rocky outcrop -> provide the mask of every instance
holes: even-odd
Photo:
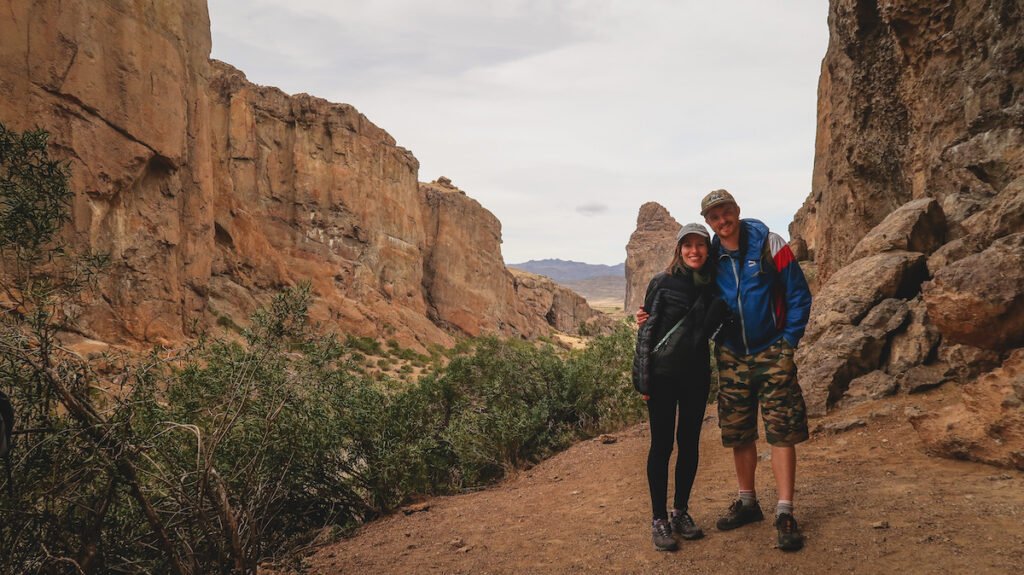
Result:
[[[922,253],[929,255],[943,245],[946,231],[946,220],[938,202],[932,198],[923,198],[908,203],[895,210],[858,242],[850,256],[851,262],[881,252],[895,250],[903,250]]]
[[[626,248],[627,255],[625,264],[626,290],[624,309],[630,315],[642,306],[648,284],[655,275],[665,269],[672,259],[677,234],[681,226],[664,207],[654,201],[641,205],[638,215],[636,229],[632,234]]]
[[[109,254],[112,262],[101,286],[102,295],[88,305],[80,326],[86,336],[113,342],[176,343],[195,334],[195,330],[241,324],[254,308],[285,286],[309,280],[316,295],[310,316],[330,329],[363,335],[387,335],[408,346],[451,343],[452,334],[494,333],[530,337],[549,332],[552,324],[518,296],[515,279],[505,268],[500,253],[501,229],[496,217],[445,180],[420,186],[417,159],[351,106],[253,85],[238,70],[210,59],[209,20],[205,0],[165,3],[61,2],[14,2],[0,22],[0,120],[16,131],[38,126],[50,131],[55,155],[70,160],[74,188],[73,244]],[[583,312],[560,315],[560,325],[576,333],[572,320]]]
[[[585,299],[574,291],[557,283],[546,277],[519,270],[512,270],[517,296],[525,305],[525,314],[530,317],[543,317],[549,325],[560,331],[573,335],[593,335],[607,331],[613,324],[611,317],[591,308]]]
[[[987,240],[1021,229],[1024,175],[1024,16],[1017,0],[941,3],[905,0],[884,3],[873,0],[831,0],[829,13],[830,43],[822,65],[819,87],[818,124],[811,192],[790,228],[791,237],[803,239],[816,264],[820,283],[854,260],[850,253],[860,240],[892,211],[914,199],[935,198],[948,220],[947,240],[982,231],[993,234]]]
[[[1024,470],[1024,348],[1015,351],[1000,368],[985,374],[963,388],[964,403],[948,407],[937,413],[919,414],[910,419],[927,449],[936,455],[983,462],[1000,466]]]
[[[926,275],[924,254],[902,251],[877,254],[857,261],[843,269],[815,295],[807,328],[802,343],[809,344],[817,341],[821,333],[830,327],[838,325],[856,325],[880,302],[888,298],[907,298],[915,295]]]
[[[932,452],[1020,468],[1024,422],[1020,416],[1019,346],[1024,345],[1024,93],[1024,12],[1016,1],[934,3],[919,1],[831,0],[829,20],[831,36],[819,83],[818,129],[812,191],[790,226],[791,240],[815,264],[820,284],[807,333],[797,353],[801,382],[813,413],[879,399],[892,392],[918,393],[952,382],[963,386],[964,403],[941,414],[920,414],[914,422]],[[868,326],[867,317],[893,314],[893,322]],[[898,315],[902,325],[890,330]]]
[[[1024,345],[1024,232],[1002,238],[980,253],[964,258],[939,270],[932,281],[925,284],[923,294],[931,319],[947,341],[990,349],[1001,350]]]

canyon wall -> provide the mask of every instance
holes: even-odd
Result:
[[[54,156],[70,161],[74,199],[71,239],[75,247],[107,253],[112,257],[98,296],[89,302],[78,328],[87,336],[114,343],[176,343],[208,328],[237,328],[255,308],[284,287],[310,280],[315,296],[311,317],[327,328],[362,335],[393,337],[404,345],[451,344],[453,335],[491,333],[529,338],[550,332],[558,316],[560,329],[577,330],[590,318],[564,288],[549,284],[551,308],[538,311],[536,294],[525,297],[501,258],[501,223],[488,211],[444,179],[432,184],[419,184],[417,159],[351,106],[250,84],[239,70],[209,59],[211,41],[205,0],[166,2],[15,0],[0,23],[0,120],[10,129],[44,128],[50,133]]]
[[[1018,0],[928,2],[920,0],[831,0],[829,15],[830,41],[822,66],[819,87],[816,150],[811,193],[789,227],[791,236],[805,242],[822,282],[852,260],[851,251],[860,239],[892,211],[912,199],[935,197],[948,221],[947,240],[980,233],[988,241],[1020,225],[1019,202],[1024,155],[1024,32],[1021,22],[1023,8]],[[1003,213],[1008,202],[1018,211],[1011,215]]]
[[[810,412],[816,415],[897,393],[918,393],[946,384],[961,386],[963,402],[936,413],[914,413],[912,420],[927,449],[937,454],[1024,469],[1024,371],[1020,370],[1024,328],[1024,9],[1018,0],[927,2],[918,0],[831,0],[829,14],[830,44],[821,69],[815,163],[811,193],[789,227],[794,244],[802,245],[801,256],[815,264],[818,286],[806,335],[797,352],[800,380]]]

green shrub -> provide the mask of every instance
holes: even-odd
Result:
[[[64,573],[74,564],[82,573],[227,573],[253,571],[259,559],[281,556],[324,526],[351,527],[388,511],[417,495],[450,492],[491,482],[512,468],[538,460],[580,438],[638,420],[642,405],[628,383],[633,333],[625,323],[610,335],[595,337],[585,350],[567,352],[552,345],[489,337],[459,342],[452,350],[431,347],[431,365],[417,381],[400,384],[383,374],[369,379],[358,366],[385,353],[374,338],[347,336],[342,340],[310,332],[308,324],[309,284],[285,290],[254,314],[241,342],[204,337],[183,351],[156,350],[147,357],[125,362],[115,381],[103,381],[88,364],[56,346],[56,335],[75,319],[64,311],[78,309],[83,292],[102,269],[102,258],[74,253],[54,240],[70,208],[66,168],[47,159],[45,133],[12,134],[0,127],[0,255],[3,259],[2,287],[22,312],[0,314],[0,387],[16,401],[19,429],[34,429],[19,442],[13,457],[14,495],[8,495],[6,478],[0,480],[0,573]],[[428,358],[389,343],[405,361],[426,362]],[[389,370],[395,361],[384,356],[376,365]],[[407,362],[400,370],[405,378],[413,370]]]

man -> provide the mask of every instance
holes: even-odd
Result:
[[[717,522],[718,530],[731,530],[764,518],[755,493],[755,472],[757,464],[757,411],[760,406],[767,441],[771,446],[771,463],[779,496],[775,524],[778,531],[778,548],[787,551],[796,551],[803,547],[803,537],[793,513],[796,460],[795,445],[808,438],[805,402],[798,384],[793,356],[808,320],[811,298],[807,283],[787,243],[758,220],[739,218],[740,208],[731,194],[724,190],[716,190],[704,196],[700,212],[715,234],[709,254],[717,263],[716,281],[721,295],[733,312],[733,321],[724,329],[715,351],[719,372],[718,412],[723,444],[732,449],[739,489],[739,498]]]

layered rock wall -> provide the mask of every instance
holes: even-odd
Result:
[[[113,263],[103,283],[103,296],[92,302],[82,323],[95,333],[158,342],[180,340],[186,329],[185,318],[200,315],[205,307],[206,282],[210,275],[213,201],[213,170],[208,132],[209,108],[206,87],[210,47],[209,20],[204,0],[139,3],[123,1],[67,2],[41,0],[6,2],[0,30],[0,119],[11,129],[43,128],[50,132],[55,155],[70,162],[73,189],[78,191],[73,208],[74,244],[110,254]]]
[[[919,0],[832,0],[829,13],[830,43],[823,62],[819,86],[818,123],[812,191],[790,227],[791,238],[803,240],[817,266],[820,283],[851,261],[851,250],[864,235],[895,209],[913,199],[935,197],[948,220],[948,241],[976,233],[999,237],[1024,220],[1020,199],[1024,169],[1024,10],[1018,0],[927,2]]]
[[[806,257],[815,262],[821,287],[813,303],[808,331],[797,352],[800,379],[811,414],[821,415],[830,410],[900,392],[918,393],[949,382],[962,385],[964,402],[939,414],[919,413],[913,419],[925,445],[934,453],[1024,469],[1024,425],[1020,416],[1020,363],[1024,334],[1024,98],[1024,8],[1018,1],[962,2],[832,0],[829,19],[831,38],[819,85],[818,131],[812,191],[789,229],[794,242],[806,246]]]
[[[209,60],[211,43],[206,1],[159,2],[14,0],[0,24],[0,122],[19,131],[38,126],[50,132],[55,156],[70,160],[75,191],[72,238],[77,247],[110,254],[112,263],[80,323],[85,334],[111,342],[179,342],[205,326],[236,326],[273,293],[301,281],[311,281],[316,296],[311,316],[330,328],[363,335],[388,335],[405,345],[449,343],[453,333],[535,336],[549,331],[553,325],[517,292],[516,280],[504,266],[500,251],[500,224],[490,212],[449,184],[419,185],[417,159],[352,107],[254,85],[232,66]],[[564,320],[577,314],[555,314]]]

